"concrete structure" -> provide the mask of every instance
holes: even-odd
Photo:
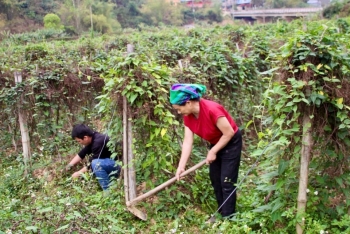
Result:
[[[308,2],[307,2],[310,6],[317,7],[321,7],[321,2],[318,0],[308,0]]]
[[[222,8],[224,9],[228,9],[236,7],[251,7],[251,4],[252,0],[222,0]]]
[[[187,7],[194,8],[201,8],[207,5],[211,5],[211,0],[196,0],[198,1],[192,0],[179,0],[182,2],[180,3],[185,3]]]
[[[329,0],[308,0],[308,2],[307,2],[310,6],[321,7],[325,7],[329,5],[331,5],[329,4],[333,1]]]
[[[261,22],[272,22],[276,20],[277,18],[281,18],[285,19],[289,21],[293,19],[303,17],[312,14],[317,14],[322,12],[323,8],[319,7],[316,7],[312,8],[293,8],[271,9],[258,9],[260,10],[252,9],[242,10],[238,11],[232,10],[230,11],[231,15],[234,19],[242,19],[246,21],[252,22],[256,21]]]
[[[237,7],[243,7],[241,8],[251,7],[251,0],[236,0],[236,3],[235,3]]]

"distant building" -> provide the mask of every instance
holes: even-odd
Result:
[[[329,4],[333,1],[331,0],[308,0],[308,2],[307,3],[312,6],[323,7],[327,7],[325,6],[331,5]]]
[[[249,0],[236,0],[236,5],[242,7],[250,7],[251,6],[251,2],[253,1]]]
[[[236,0],[222,0],[222,8],[227,9],[228,9],[232,8],[235,1]]]
[[[186,4],[187,7],[196,8],[201,8],[207,5],[211,5],[211,0],[204,0],[200,1],[190,0],[180,0],[181,3]]]
[[[238,7],[239,8],[251,7],[252,3],[251,5],[252,0],[222,0],[222,8],[227,9],[229,9],[233,7],[234,6]]]
[[[309,4],[311,6],[317,7],[321,7],[321,1],[319,0],[308,0],[307,4]]]

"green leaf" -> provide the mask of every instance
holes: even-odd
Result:
[[[343,186],[343,182],[342,178],[338,177],[335,178],[336,182],[340,185],[338,186]]]
[[[101,233],[101,231],[97,229],[92,227],[91,229],[93,232],[94,233]]]
[[[132,104],[138,96],[138,94],[136,93],[134,94],[132,94],[130,98],[130,103]]]
[[[77,217],[82,218],[82,216],[78,211],[74,211],[74,215]]]
[[[26,230],[31,231],[37,232],[38,228],[39,227],[33,226],[29,226],[25,228]]]
[[[68,224],[63,226],[62,226],[59,228],[55,230],[55,232],[58,231],[63,230],[68,228],[70,224]]]
[[[281,212],[275,212],[271,214],[271,220],[274,222],[278,221],[276,220],[281,220],[282,216],[281,217]]]
[[[271,210],[271,204],[266,204],[268,205],[264,205],[252,210],[253,212],[260,213],[264,212],[268,210]]]
[[[53,207],[49,207],[42,209],[37,212],[41,213],[44,213],[49,212],[53,210]]]
[[[284,203],[281,198],[278,198],[272,202],[273,206],[271,212],[273,213],[279,209],[284,206]]]
[[[278,172],[279,175],[283,174],[283,173],[289,165],[289,161],[284,161],[286,160],[281,159],[279,163]]]
[[[166,134],[167,130],[166,128],[162,128],[161,133],[162,138],[165,134]]]

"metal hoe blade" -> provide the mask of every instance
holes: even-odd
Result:
[[[135,207],[133,206],[127,206],[127,208],[129,211],[140,219],[146,221],[147,219],[147,214],[144,213]]]

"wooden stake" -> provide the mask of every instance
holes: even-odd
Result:
[[[135,199],[136,195],[136,176],[134,164],[134,156],[132,150],[132,138],[133,140],[132,133],[132,116],[129,110],[130,109],[127,109],[128,113],[127,114],[128,118],[127,119],[127,133],[128,141],[127,139],[128,149],[127,153],[128,157],[128,167],[127,165],[128,171],[128,176],[129,196],[129,200]],[[127,48],[127,54],[133,53],[134,51],[134,46],[128,43]]]
[[[132,150],[132,116],[129,109],[126,97],[123,95],[123,158],[124,170],[123,169],[124,176],[124,188],[126,204],[130,200],[134,199],[136,196],[136,175],[134,167],[134,158]],[[129,44],[127,46],[127,54],[133,53],[134,49],[133,45]]]
[[[124,188],[126,204],[129,200],[129,185],[128,180],[129,182],[128,171],[127,167],[128,165],[128,148],[127,144],[128,144],[127,124],[127,101],[125,96],[123,96],[123,166],[124,184]]]
[[[309,106],[304,113],[303,120],[303,130],[302,143],[300,167],[299,189],[298,191],[297,214],[297,219],[301,218],[301,222],[297,222],[296,228],[297,234],[302,234],[305,224],[305,217],[307,198],[308,175],[310,158],[311,151],[312,145],[312,136],[311,132],[312,128],[312,122],[310,117],[311,111]]]
[[[132,130],[131,115],[129,111],[128,116],[128,124],[127,122],[128,134],[128,158],[128,171],[129,185],[129,199],[131,200],[135,198],[136,196],[136,176],[134,162],[134,156],[132,150]]]
[[[31,160],[30,162],[31,155],[30,146],[30,142],[27,124],[26,115],[25,111],[22,109],[23,99],[23,95],[21,95],[20,100],[17,106],[18,108],[18,115],[21,133],[22,141],[23,153],[25,168],[24,175],[28,175],[28,169],[30,169],[31,165]],[[15,83],[21,83],[22,81],[22,77],[21,72],[15,72],[14,75],[15,79]]]

